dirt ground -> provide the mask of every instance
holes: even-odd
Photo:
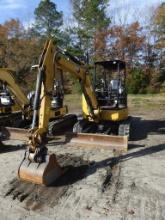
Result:
[[[17,179],[17,169],[24,154],[25,146],[20,142],[9,141],[4,144],[8,145],[0,147],[0,174],[1,178],[0,185],[0,219],[5,220],[12,219],[21,220],[25,219],[38,220],[43,220],[47,219],[51,220],[83,220],[87,219],[91,220],[128,219],[148,220],[153,219],[165,219],[165,119],[165,97],[153,98],[154,97],[134,99],[134,97],[129,98],[130,113],[133,119],[133,140],[129,142],[129,148],[128,152],[120,156],[109,150],[94,150],[78,148],[61,143],[60,139],[52,140],[48,145],[49,151],[56,153],[59,163],[63,166],[68,166],[68,172],[50,187],[37,186],[33,184],[21,182]]]

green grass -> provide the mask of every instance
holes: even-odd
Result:
[[[70,109],[81,109],[81,94],[67,94],[66,96],[65,94],[64,102],[69,108]]]
[[[159,94],[149,94],[141,95],[143,94],[137,95],[128,95],[128,104],[129,108],[135,109],[142,108],[152,110],[150,109],[163,108],[165,109],[165,94],[161,94],[163,93]],[[68,104],[69,109],[81,109],[81,94],[67,94],[69,95],[65,95],[64,102],[67,106]]]
[[[164,109],[165,101],[165,94],[161,94],[163,93],[159,94],[152,94],[140,95],[142,94],[138,95],[128,95],[128,103],[130,107],[142,107],[146,109],[146,108],[150,109],[152,108],[156,109],[154,108],[159,108],[163,107]]]

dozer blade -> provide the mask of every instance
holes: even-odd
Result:
[[[15,140],[28,141],[28,139],[29,133],[27,129],[8,127],[0,127],[0,135],[2,139],[7,140]]]
[[[66,138],[69,143],[70,144],[75,145],[79,147],[94,148],[106,149],[110,149],[120,151],[126,152],[128,148],[128,137],[126,136],[117,136],[101,134],[82,133],[68,133],[66,137]]]
[[[63,170],[62,169],[57,162],[55,154],[50,154],[52,155],[47,155],[46,158],[45,162],[41,163],[31,162],[26,158],[22,163],[19,168],[18,173],[18,177],[22,180],[30,182],[37,184],[40,184],[48,186],[49,185],[52,183],[63,174]]]

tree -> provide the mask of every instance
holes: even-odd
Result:
[[[63,23],[63,16],[62,12],[58,12],[57,9],[56,4],[49,0],[42,0],[39,4],[34,13],[35,15],[35,20],[34,29],[39,35],[49,37],[55,37],[60,31],[59,29]]]
[[[153,32],[155,33],[156,37],[156,41],[155,48],[157,56],[157,63],[156,67],[159,72],[159,83],[165,85],[165,65],[164,61],[165,57],[165,2],[164,2],[156,9],[154,19],[154,28]]]
[[[73,10],[73,15],[76,21],[77,25],[75,28],[76,33],[77,37],[77,43],[79,47],[83,52],[83,53],[87,52],[91,55],[90,56],[94,55],[97,56],[97,54],[98,50],[102,50],[105,49],[106,45],[106,36],[105,34],[108,27],[110,23],[110,19],[107,15],[106,13],[106,9],[108,2],[108,0],[95,0],[91,1],[83,0],[72,0]]]
[[[125,60],[129,66],[133,67],[135,65],[139,62],[139,54],[142,50],[145,39],[145,38],[141,33],[142,28],[141,28],[139,23],[137,22],[135,22],[125,27],[121,26],[112,26],[110,30],[109,31],[109,40],[108,38],[109,44],[109,49],[110,53],[109,56],[118,58],[119,59]]]
[[[165,40],[164,36],[165,32],[165,2],[161,4],[156,10],[154,19],[155,27],[155,32],[157,36],[158,40],[157,41],[157,47],[160,48],[165,48]]]
[[[18,40],[20,39],[23,34],[24,29],[21,23],[18,19],[12,19],[8,21],[7,21],[2,25],[0,25],[0,34],[1,38],[0,43],[0,62],[1,66],[6,67],[8,64],[8,62],[11,57],[12,50],[14,50],[14,48],[17,44]],[[12,42],[12,46],[11,44]]]
[[[127,70],[127,89],[129,93],[137,94],[140,93],[145,93],[147,92],[147,88],[149,84],[150,80],[150,79],[149,75],[145,73],[145,72],[142,68],[136,67],[134,68],[133,68],[129,70]]]
[[[32,65],[38,63],[38,59],[40,52],[40,45],[35,38],[29,38],[27,31],[24,28],[22,24],[19,20],[12,19],[8,21],[7,21],[3,24],[0,25],[0,67],[6,67],[11,68],[16,71],[16,73],[15,77],[22,83],[26,83],[25,80],[28,79],[31,74],[30,71]],[[28,86],[31,82],[27,84]]]

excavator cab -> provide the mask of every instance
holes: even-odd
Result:
[[[11,111],[15,111],[19,110],[19,108],[15,102],[14,99],[13,95],[12,95],[7,87],[6,83],[2,81],[0,83],[0,113],[3,114],[7,114],[13,112]]]
[[[108,61],[99,61],[95,62],[94,67],[93,84],[93,88],[99,108],[99,117],[98,122],[95,120],[92,121],[90,118],[90,112],[89,103],[87,99],[83,94],[82,98],[82,102],[83,122],[84,123],[80,122],[74,131],[76,131],[77,127],[83,132],[85,132],[85,127],[89,127],[89,123],[92,128],[91,132],[99,132],[108,134],[112,134],[122,136],[129,136],[130,124],[130,120],[128,114],[127,100],[126,83],[126,65],[124,61],[118,60],[110,60]]]
[[[52,93],[51,106],[52,109],[56,109],[61,108],[63,107],[64,93],[64,87],[63,72],[61,69],[58,69],[56,76],[56,79],[54,81],[54,88]]]
[[[94,88],[98,101],[99,104],[102,109],[119,109],[126,108],[127,106],[127,96],[125,83],[126,75],[125,66],[125,62],[118,60],[112,60],[110,61],[100,61],[95,63],[94,80]]]
[[[3,88],[0,92],[0,106],[4,106],[11,107],[14,103],[14,101],[10,93],[6,87],[5,89]]]
[[[64,94],[63,76],[63,73],[60,69],[57,73],[58,73],[55,80],[54,79],[54,83],[53,90],[51,96],[51,109],[53,113],[53,109],[55,111],[59,109],[61,109],[67,113],[67,111],[66,106],[63,106]],[[28,93],[27,97],[29,101],[31,107],[32,106],[33,106],[35,94],[35,91],[32,91]]]

